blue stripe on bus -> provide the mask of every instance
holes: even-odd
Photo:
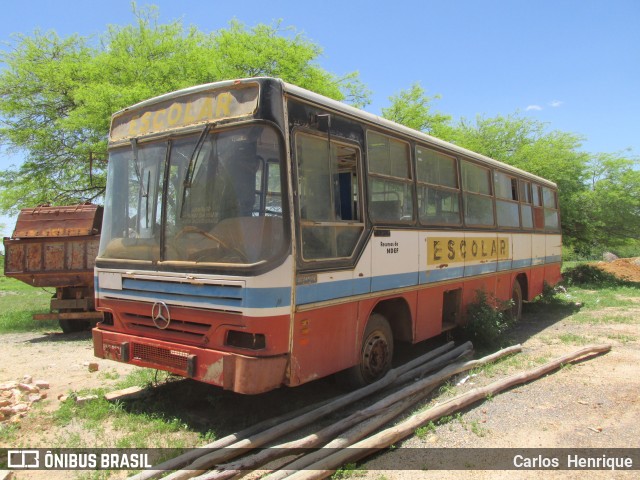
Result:
[[[371,289],[371,277],[362,277],[364,278],[351,279],[296,286],[296,303],[300,305],[350,296],[355,295],[370,293]]]
[[[464,274],[464,267],[450,267],[452,268],[447,268],[435,270],[423,271],[420,272],[420,284],[433,283],[452,279],[461,278]]]
[[[512,263],[512,268],[514,269],[518,269],[528,267],[532,265],[532,261],[531,257],[526,259],[518,260],[513,260]]]
[[[466,277],[475,276],[488,273],[496,273],[496,266],[495,262],[490,262],[490,263],[474,265],[466,265],[464,269],[464,276]]]
[[[217,285],[196,285],[185,283],[130,279],[123,279],[123,290],[101,289],[96,278],[96,290],[101,296],[128,299],[144,299],[150,301],[164,301],[175,305],[188,304],[205,307],[272,308],[291,306],[291,287],[252,288]],[[296,286],[296,304],[301,305],[374,292],[380,292],[391,289],[439,282],[500,271],[523,268],[536,264],[561,262],[561,256],[549,256],[544,258],[505,261],[482,264],[406,273],[343,280]]]
[[[417,285],[419,278],[419,272],[415,272],[377,276],[371,278],[371,291],[374,292],[390,289]]]
[[[513,269],[512,264],[513,264],[512,260],[506,260],[504,261],[499,261],[497,267],[497,271],[505,271]]]

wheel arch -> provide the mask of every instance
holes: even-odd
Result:
[[[396,297],[382,300],[377,303],[369,315],[377,313],[385,317],[391,328],[394,341],[402,341],[411,342],[413,339],[413,326],[411,310],[407,301],[404,297]]]
[[[522,273],[517,274],[514,279],[513,282],[519,282],[524,300],[530,300],[529,295],[529,291],[528,278],[526,273],[522,272]],[[512,284],[512,288],[513,290],[513,286]]]

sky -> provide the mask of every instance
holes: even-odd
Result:
[[[371,104],[364,109],[378,115],[389,103],[388,98],[418,81],[429,96],[440,95],[432,104],[434,109],[460,120],[518,113],[545,123],[549,129],[575,133],[584,137],[583,150],[594,153],[630,151],[637,156],[640,151],[640,0],[398,0],[394,1],[326,0],[311,2],[296,0],[244,0],[233,2],[214,0],[137,0],[137,6],[157,5],[161,23],[181,20],[185,26],[193,25],[205,32],[212,32],[228,26],[230,20],[235,19],[249,26],[280,21],[283,27],[290,26],[324,49],[319,66],[337,75],[358,71],[362,82],[372,91]],[[0,24],[0,50],[9,49],[15,34],[31,35],[35,30],[54,31],[63,38],[74,34],[93,37],[97,43],[109,25],[125,25],[134,22],[130,0],[10,0],[3,3]],[[1,152],[0,170],[19,163],[22,157]],[[11,235],[15,218],[0,216],[3,235]]]

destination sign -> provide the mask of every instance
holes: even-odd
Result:
[[[255,112],[258,102],[258,84],[242,84],[231,88],[203,91],[174,98],[143,108],[124,112],[115,116],[112,121],[110,141],[114,142],[145,135],[207,122],[250,115]]]
[[[459,237],[455,238],[447,237],[429,237],[427,241],[427,265],[437,265],[453,263],[458,263],[466,261],[480,261],[478,260],[495,261],[510,258],[510,252],[509,237],[503,236],[496,237]]]

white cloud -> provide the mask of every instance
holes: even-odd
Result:
[[[535,110],[536,111],[540,111],[544,109],[541,106],[537,105],[530,105],[526,107],[525,111],[531,111]]]
[[[565,102],[557,100],[554,100],[550,102],[549,105],[550,106],[554,108],[560,107]]]

